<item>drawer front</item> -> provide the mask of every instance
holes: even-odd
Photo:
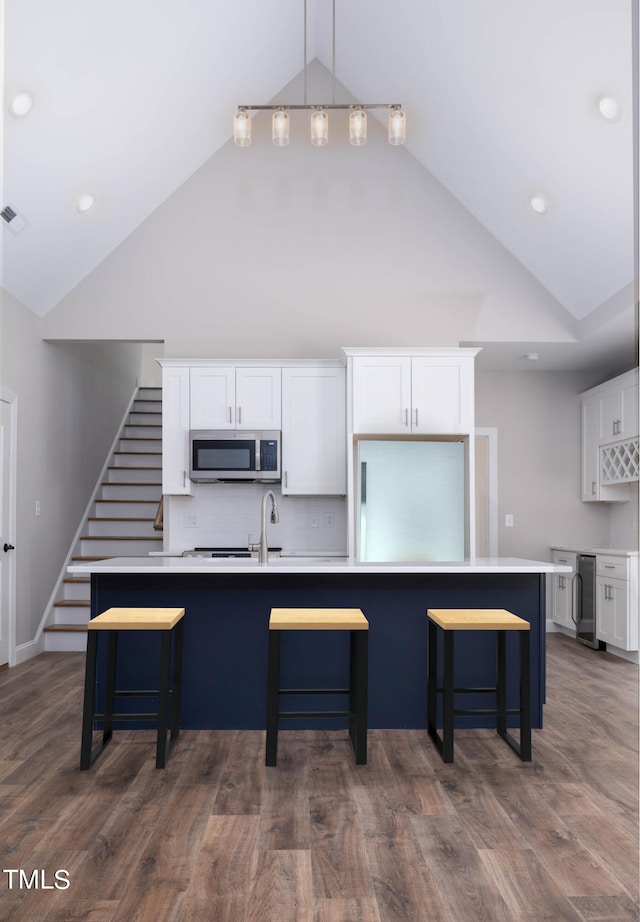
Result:
[[[605,577],[622,579],[624,580],[628,579],[628,558],[624,557],[604,556],[597,556],[597,575]]]
[[[555,550],[552,553],[552,563],[571,566],[575,571],[577,559],[577,553]]]

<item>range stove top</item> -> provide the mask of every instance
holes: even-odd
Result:
[[[183,551],[182,556],[187,557],[222,558],[246,558],[250,559],[258,555],[245,547],[226,548],[216,547],[199,547],[192,550]],[[279,555],[282,549],[275,547],[269,547],[269,554]]]

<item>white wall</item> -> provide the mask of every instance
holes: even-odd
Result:
[[[580,480],[580,406],[578,394],[591,385],[589,375],[572,373],[519,372],[481,372],[476,376],[476,424],[480,427],[497,427],[498,434],[499,551],[501,555],[550,560],[550,545],[577,542],[587,545],[608,545],[610,540],[610,504],[582,502]],[[514,527],[505,527],[504,519],[506,513],[514,515]]]
[[[139,345],[114,343],[56,345],[42,341],[39,319],[8,294],[3,293],[0,329],[0,383],[18,396],[16,564],[17,611],[16,616],[16,640],[18,645],[27,643],[33,639],[63,562],[136,383],[140,370],[140,349]],[[35,517],[35,500],[41,502],[41,516]]]
[[[275,149],[266,137],[244,150],[227,143],[44,318],[43,332],[50,338],[163,340],[165,356],[336,358],[342,345],[456,345],[462,340],[572,340],[578,327],[573,317],[404,149],[391,147],[381,126],[371,118],[369,143],[357,150],[336,134],[325,149],[308,145],[305,133],[283,149]]]

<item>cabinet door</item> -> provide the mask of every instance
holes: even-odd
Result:
[[[599,396],[583,399],[582,404],[582,486],[581,499],[586,502],[599,500],[599,452],[601,408]]]
[[[630,621],[629,598],[629,582],[625,580],[597,577],[596,626],[596,638],[625,650],[638,650],[637,615],[636,623],[632,625]]]
[[[250,429],[281,430],[281,368],[250,368],[238,367],[236,371],[236,396],[235,417],[237,429]]]
[[[446,434],[469,433],[473,428],[474,411],[473,406],[473,360],[465,358],[413,357],[412,362],[412,431],[417,433],[434,434]]]
[[[411,357],[383,356],[358,356],[353,358],[353,431],[357,433],[406,434],[411,431]]]
[[[620,388],[615,387],[600,395],[601,419],[600,440],[600,444],[607,444],[620,438],[620,432],[622,425],[622,393]]]
[[[297,368],[284,368],[282,374],[282,495],[307,494],[343,495],[346,491],[345,369],[341,368],[303,367]]]
[[[574,613],[574,582],[572,574],[555,574],[553,578],[552,603],[552,620],[563,627],[575,630]],[[551,554],[553,562],[570,566],[576,568],[576,553],[555,551]]]
[[[631,439],[637,437],[639,433],[638,428],[638,386],[637,382],[632,382],[622,388],[621,395],[621,399],[622,417],[619,436],[620,438]]]
[[[162,374],[163,384],[162,417],[162,494],[174,494],[191,495],[193,487],[189,474],[189,400],[190,384],[189,367],[165,367]]]
[[[235,429],[235,367],[191,368],[190,377],[190,423],[191,429]]]

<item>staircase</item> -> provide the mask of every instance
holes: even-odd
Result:
[[[71,561],[76,562],[124,556],[146,556],[150,551],[162,550],[162,532],[154,529],[154,521],[161,498],[162,482],[162,388],[140,387],[137,393],[106,471],[106,477],[97,489],[96,497],[72,554]],[[64,576],[45,629],[45,651],[77,651],[86,649],[86,626],[90,616],[90,579]]]

